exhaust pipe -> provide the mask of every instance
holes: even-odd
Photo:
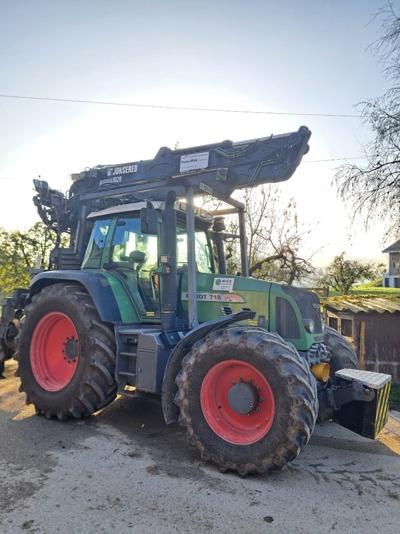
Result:
[[[176,197],[175,191],[170,190],[167,195],[164,209],[162,215],[161,258],[160,256],[161,270],[161,331],[167,331],[174,330],[176,326],[177,300],[177,260],[176,256],[177,238],[176,212],[174,208]]]

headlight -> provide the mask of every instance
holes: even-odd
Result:
[[[310,319],[304,319],[303,322],[305,328],[307,332],[313,334],[315,331],[315,325],[314,320]]]

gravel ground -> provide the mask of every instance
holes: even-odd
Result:
[[[35,416],[32,406],[25,406],[25,395],[18,393],[18,379],[14,378],[15,362],[7,361],[5,373],[8,379],[0,381],[0,438],[2,446],[0,489],[0,530],[1,534],[30,533],[48,534],[151,533],[248,533],[252,532],[296,534],[329,533],[399,532],[400,488],[400,413],[394,412],[378,441],[367,440],[331,423],[317,426],[309,443],[298,459],[283,470],[267,477],[251,476],[243,479],[233,473],[221,474],[214,466],[201,463],[196,449],[187,445],[184,430],[177,425],[164,425],[159,398],[149,396],[134,399],[120,398],[97,415],[81,421],[58,422]]]

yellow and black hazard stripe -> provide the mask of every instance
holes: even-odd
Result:
[[[391,381],[388,381],[382,388],[377,391],[376,400],[375,422],[374,427],[374,436],[375,438],[388,421],[389,403],[389,397],[391,386]]]

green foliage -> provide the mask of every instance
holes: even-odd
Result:
[[[328,287],[347,296],[352,287],[358,282],[375,279],[377,275],[383,268],[383,264],[376,264],[372,262],[362,262],[358,260],[351,260],[345,259],[345,252],[340,255],[335,257],[331,263],[324,269],[320,269],[317,281],[318,287]]]
[[[400,383],[396,384],[391,384],[391,389],[389,397],[389,405],[390,409],[399,410],[400,412]]]
[[[10,295],[15,287],[27,287],[31,279],[30,270],[36,266],[42,269],[47,268],[50,251],[54,248],[54,234],[42,223],[38,222],[26,232],[0,230],[0,292],[4,295]]]

